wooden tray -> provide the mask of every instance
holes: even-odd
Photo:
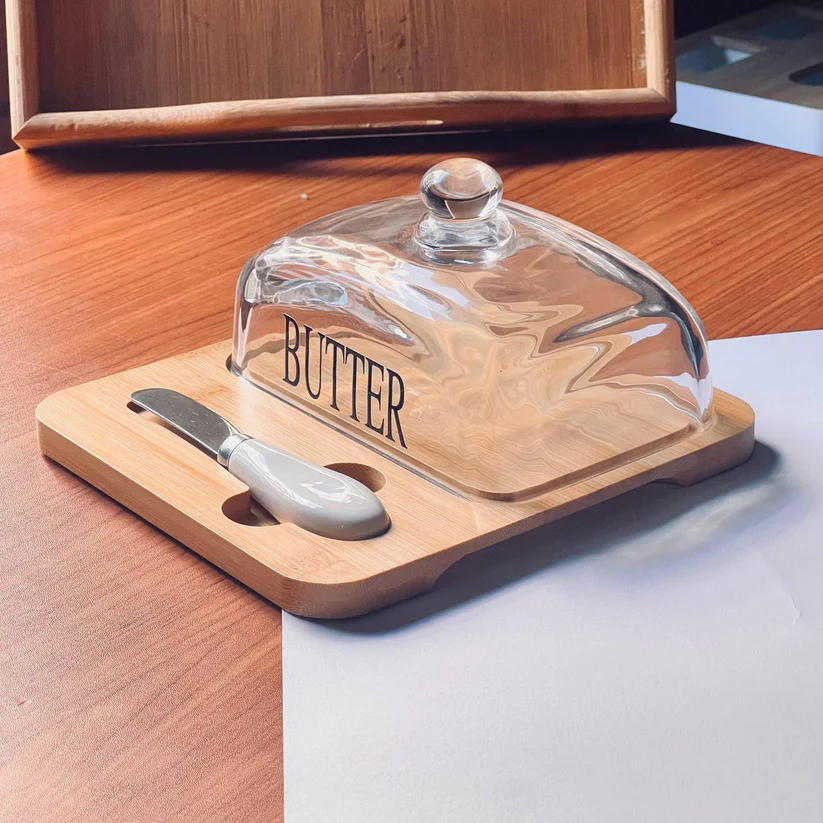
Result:
[[[444,130],[593,117],[668,117],[674,112],[671,0],[336,0],[248,0],[242,4],[217,0],[76,0],[7,0],[12,129],[17,143],[27,149],[81,143],[233,140],[323,132]]]
[[[437,486],[232,375],[226,367],[232,344],[225,342],[65,390],[46,398],[37,409],[38,433],[42,451],[290,613],[332,619],[363,613],[430,588],[444,571],[466,554],[658,479],[688,485],[746,460],[753,447],[754,413],[742,400],[716,392],[716,420],[710,427],[633,462],[524,501],[513,503],[466,499]],[[227,416],[239,429],[319,464],[331,465],[360,479],[378,492],[391,516],[393,526],[384,536],[356,543],[323,538],[263,516],[250,505],[248,490],[225,469],[151,416],[138,413],[128,404],[132,391],[150,386],[178,389]]]

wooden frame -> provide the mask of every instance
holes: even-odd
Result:
[[[26,150],[73,144],[179,142],[286,137],[303,134],[467,129],[583,118],[666,117],[674,113],[673,40],[670,0],[630,0],[643,10],[643,21],[639,28],[645,47],[644,55],[631,54],[633,62],[645,68],[646,87],[540,91],[453,91],[350,94],[253,99],[81,111],[48,111],[41,104],[35,0],[7,0],[12,129],[14,140]],[[599,6],[603,14],[614,14],[613,0]],[[77,67],[65,66],[67,72]]]

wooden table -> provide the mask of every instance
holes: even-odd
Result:
[[[0,158],[0,302],[5,362],[0,382],[0,479],[4,521],[0,544],[0,821],[268,821],[283,817],[280,615],[278,610],[39,454],[32,415],[38,401],[57,389],[229,337],[234,283],[246,256],[276,236],[327,211],[414,190],[422,171],[442,156],[473,153],[501,171],[509,198],[558,214],[626,247],[670,278],[696,306],[711,338],[823,327],[823,246],[820,225],[823,173],[819,159],[667,126],[567,132],[281,144],[102,151],[56,156],[28,156],[18,151]]]

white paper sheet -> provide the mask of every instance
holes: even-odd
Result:
[[[716,384],[750,402],[756,410],[758,447],[747,465],[689,488],[653,485],[463,560],[447,573],[432,592],[364,618],[324,623],[283,616],[285,804],[287,823],[393,823],[513,821],[671,821],[741,823],[823,821],[823,331],[716,342],[709,347]]]

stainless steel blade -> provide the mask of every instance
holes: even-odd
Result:
[[[223,417],[194,400],[176,391],[157,388],[138,390],[131,395],[132,402],[163,419],[217,459],[220,446],[232,435],[240,435],[239,431]]]

